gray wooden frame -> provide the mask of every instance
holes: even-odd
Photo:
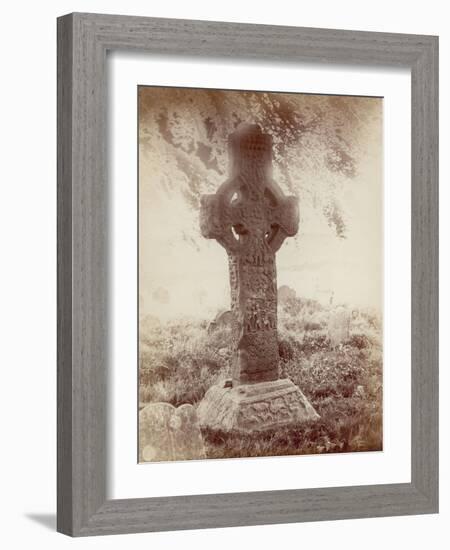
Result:
[[[348,31],[75,13],[58,18],[58,481],[57,530],[73,536],[267,524],[438,512],[438,37],[427,36]],[[106,148],[106,51],[127,49],[152,54],[166,54],[273,60],[396,66],[410,67],[412,74],[412,423],[412,483],[346,487],[118,500],[107,500],[106,411],[106,394],[108,355],[108,190]]]

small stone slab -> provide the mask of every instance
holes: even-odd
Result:
[[[139,462],[154,462],[199,459],[206,458],[205,451],[195,408],[189,404],[184,404],[177,408],[167,403],[153,403],[144,407],[139,414]]]
[[[197,413],[200,425],[227,431],[236,430],[246,432],[261,430],[303,422],[316,420],[320,418],[318,414],[298,387],[290,379],[281,379],[274,381],[231,387],[228,383],[212,386],[207,392],[204,398],[198,406]]]
[[[335,348],[346,341],[350,335],[350,313],[343,307],[338,307],[330,313],[328,325],[328,336],[330,340],[330,344],[332,348]]]

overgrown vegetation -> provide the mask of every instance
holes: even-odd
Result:
[[[316,302],[298,303],[280,307],[279,328],[280,375],[288,377],[299,386],[321,417],[319,421],[246,435],[204,429],[203,434],[208,458],[308,454],[382,450],[382,359],[380,323],[374,313],[358,311],[358,332],[352,331],[349,338],[335,349],[331,348],[326,329],[328,310]],[[141,406],[151,402],[163,401],[178,406],[184,403],[198,404],[210,386],[230,376],[230,330],[224,326],[208,334],[207,323],[185,320],[155,326],[140,338],[140,378],[139,397]]]
[[[208,335],[206,323],[185,320],[168,323],[156,326],[142,338],[140,343],[139,400],[141,406],[150,402],[167,402],[177,407],[185,403],[197,404],[203,397],[209,387],[220,380],[227,378],[230,372],[230,331],[226,329],[219,329]]]

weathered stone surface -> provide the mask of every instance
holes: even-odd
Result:
[[[234,317],[233,312],[229,310],[220,310],[217,314],[212,322],[208,325],[208,333],[211,333],[219,329],[233,329]]]
[[[319,416],[298,387],[290,379],[278,379],[280,380],[254,384],[231,387],[224,384],[212,386],[207,392],[197,410],[200,425],[227,431],[234,430],[249,432],[303,422],[317,420]]]
[[[295,290],[286,285],[282,285],[282,286],[278,288],[278,300],[280,304],[290,302],[288,301],[293,300],[296,298],[296,294]]]
[[[292,196],[286,197],[271,176],[272,150],[272,137],[263,133],[258,125],[243,124],[228,138],[231,163],[231,178],[221,185],[216,194],[201,196],[200,226],[203,237],[216,239],[225,249],[228,254],[231,292],[231,309],[234,315],[233,332],[233,383],[237,385],[265,381],[276,380],[278,375],[277,308],[277,293],[275,255],[286,237],[295,235],[298,229],[299,216],[297,199]]]
[[[143,408],[139,414],[139,462],[152,462],[178,460],[201,459],[206,457],[202,438],[195,409],[192,405],[186,404],[176,408],[167,403],[152,403]]]
[[[279,355],[277,329],[277,289],[275,255],[287,237],[297,234],[299,219],[298,201],[294,196],[286,196],[272,177],[272,137],[263,133],[258,125],[242,124],[229,138],[231,177],[221,185],[216,194],[201,196],[200,229],[205,238],[216,239],[225,249],[228,255],[231,294],[232,330],[232,382],[227,384],[210,388],[198,409],[202,425],[226,430],[233,429],[248,431],[318,418],[317,414],[301,392],[290,380],[279,380]]]
[[[350,314],[348,310],[342,306],[339,306],[330,312],[330,315],[328,325],[328,336],[330,340],[330,344],[332,348],[336,348],[350,338]]]

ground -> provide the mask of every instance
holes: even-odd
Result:
[[[331,347],[327,326],[330,310],[314,300],[287,299],[279,308],[280,377],[289,377],[304,393],[321,417],[319,421],[244,436],[236,432],[228,433],[203,429],[207,458],[220,458],[309,454],[382,450],[382,333],[379,318],[371,311],[353,309],[352,316],[356,321],[352,323],[349,337],[335,348]],[[162,324],[153,319],[141,326],[140,342],[139,389],[140,408],[150,402],[168,402],[176,406],[186,403],[197,405],[212,384],[230,377],[230,331],[226,326],[208,331],[209,321],[178,320]]]

